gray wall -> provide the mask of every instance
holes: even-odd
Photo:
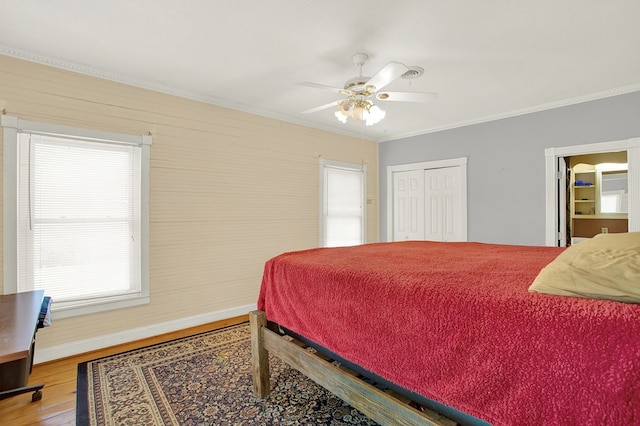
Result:
[[[515,117],[387,142],[380,143],[380,241],[387,240],[387,166],[463,157],[468,157],[468,199],[468,241],[474,241],[509,244],[545,245],[545,159],[544,152],[546,148],[586,144],[627,139],[640,136],[640,91],[598,100]]]

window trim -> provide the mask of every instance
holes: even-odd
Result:
[[[52,309],[54,318],[64,318],[146,304],[150,302],[149,279],[149,180],[151,135],[133,135],[87,129],[22,120],[14,116],[2,115],[0,121],[3,131],[4,150],[3,183],[4,285],[3,294],[17,293],[17,282],[18,260],[17,252],[18,242],[18,131],[27,131],[87,139],[116,141],[123,144],[141,146],[141,254],[141,294],[114,297],[106,301],[98,301],[56,311],[54,299]]]
[[[340,169],[357,172],[363,173],[362,188],[362,227],[361,231],[362,235],[362,244],[367,243],[367,165],[363,163],[362,164],[331,160],[320,157],[319,162],[319,247],[326,247],[326,210],[327,206],[326,193],[326,177],[325,170],[328,168]]]

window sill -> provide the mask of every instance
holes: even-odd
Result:
[[[116,300],[102,300],[91,303],[85,303],[80,306],[64,306],[55,308],[55,300],[53,300],[52,311],[53,321],[61,319],[87,315],[142,305],[150,303],[150,297],[147,295],[137,295],[124,298],[119,298]]]

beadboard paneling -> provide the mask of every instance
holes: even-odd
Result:
[[[374,143],[117,83],[0,55],[0,105],[10,114],[28,120],[132,134],[153,134],[150,177],[150,274],[151,304],[143,306],[54,321],[53,326],[38,332],[38,348],[57,347],[66,343],[89,340],[142,327],[173,322],[256,302],[264,261],[282,252],[318,246],[319,158],[368,164],[367,199],[368,241],[378,241],[378,146]]]

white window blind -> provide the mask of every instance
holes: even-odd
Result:
[[[19,133],[18,232],[18,292],[42,289],[60,306],[81,303],[85,300],[140,293],[141,289],[140,247],[141,240],[140,229],[140,185],[141,147],[28,133]]]
[[[366,165],[337,162],[321,160],[322,195],[321,245],[328,247],[359,245],[365,243],[365,185]]]

